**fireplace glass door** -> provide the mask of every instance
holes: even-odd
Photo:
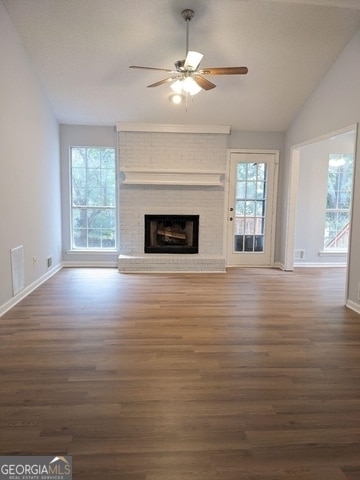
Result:
[[[191,254],[198,253],[198,242],[199,220],[199,215],[145,215],[145,253],[156,253]]]

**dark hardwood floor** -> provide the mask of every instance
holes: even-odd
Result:
[[[230,269],[227,274],[120,274],[114,269],[63,269],[0,319],[0,455],[73,455],[74,480],[360,480],[360,316],[343,306],[345,274],[343,269],[299,269],[292,274],[275,269]]]

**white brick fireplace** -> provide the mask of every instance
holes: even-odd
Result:
[[[160,125],[133,125],[118,123],[117,127],[118,135],[120,178],[119,198],[120,252],[118,267],[120,272],[156,272],[225,271],[224,240],[224,205],[225,199],[224,180],[226,168],[227,136],[230,131],[229,127],[178,126]],[[199,215],[199,252],[195,254],[152,254],[144,253],[144,215],[166,215]]]

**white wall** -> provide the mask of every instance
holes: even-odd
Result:
[[[117,252],[103,252],[99,253],[89,252],[71,252],[70,227],[70,197],[69,182],[70,176],[69,165],[69,150],[71,146],[102,147],[116,148],[116,132],[115,127],[107,126],[88,126],[60,125],[60,143],[61,177],[62,213],[63,237],[62,235],[63,254],[64,266],[80,266],[84,265],[105,266],[116,266],[117,262]]]
[[[290,146],[304,142],[341,129],[359,122],[360,118],[360,90],[359,86],[360,72],[360,31],[358,31],[345,48],[321,82],[307,101],[293,122],[286,135],[286,145],[284,171],[286,178],[290,179]],[[356,308],[360,308],[360,303],[357,299],[357,291],[360,280],[360,229],[360,170],[359,163],[360,147],[358,135],[355,168],[352,229],[349,262],[349,279],[348,302]],[[283,192],[282,202],[284,206],[281,219],[281,230],[282,234],[279,244],[281,259],[285,264],[286,224],[288,216],[288,206],[286,192]]]
[[[12,285],[10,255],[10,249],[20,245],[24,247],[24,268],[25,290],[49,274],[46,260],[48,256],[53,256],[53,268],[61,264],[61,221],[60,198],[59,141],[58,125],[13,25],[2,3],[0,1],[0,52],[1,64],[0,87],[0,163],[1,167],[0,182],[1,223],[0,228],[0,314],[16,301],[12,296]],[[33,263],[33,256],[38,261]]]
[[[247,131],[240,131],[232,130],[228,140],[228,148],[233,149],[256,149],[279,150],[281,159],[284,146],[285,136],[285,132],[271,132],[263,131],[259,132]]]
[[[297,204],[295,249],[304,250],[305,254],[303,258],[297,261],[299,263],[317,263],[322,260],[318,257],[318,252],[323,249],[325,211],[327,194],[327,181],[328,159],[322,152],[321,144],[318,143],[301,150]]]

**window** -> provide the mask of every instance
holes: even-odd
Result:
[[[267,179],[267,163],[262,163],[237,162],[236,195],[236,213],[234,227],[235,239],[234,251],[239,252],[263,252],[264,248],[265,220],[266,189]]]
[[[111,148],[81,147],[71,147],[71,184],[72,248],[81,250],[90,249],[115,249],[116,245],[116,172],[115,149]]]
[[[327,201],[325,213],[325,222],[324,249],[328,251],[334,250],[338,251],[340,250],[347,251],[348,245],[350,218],[350,213],[352,189],[353,154],[329,154],[328,180]]]

